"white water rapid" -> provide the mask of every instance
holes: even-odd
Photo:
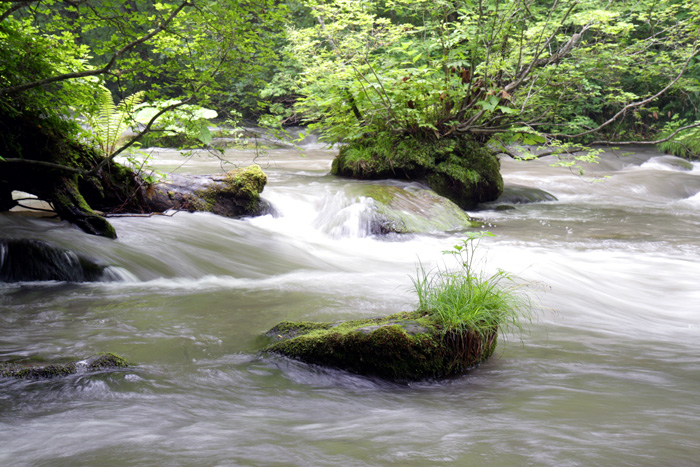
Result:
[[[153,465],[210,466],[342,466],[697,465],[700,450],[700,163],[687,167],[650,149],[636,148],[632,155],[608,153],[582,177],[542,160],[527,163],[502,160],[505,185],[538,188],[553,194],[558,200],[469,213],[498,237],[485,239],[481,246],[485,269],[502,268],[533,284],[533,295],[541,307],[527,333],[502,335],[496,354],[483,365],[457,378],[402,386],[260,354],[262,334],[281,320],[334,320],[380,316],[415,307],[410,278],[419,260],[428,268],[442,263],[445,251],[464,237],[464,232],[379,237],[368,234],[369,200],[346,195],[346,188],[361,182],[328,176],[333,151],[308,146],[303,157],[293,149],[271,150],[255,159],[270,176],[264,194],[278,214],[237,221],[203,213],[111,219],[120,238],[116,241],[86,235],[62,222],[13,214],[0,216],[1,237],[45,240],[111,265],[119,281],[75,284],[58,282],[0,284],[0,361],[81,359],[102,351],[120,354],[133,364],[126,370],[43,380],[0,380],[0,466]],[[195,174],[221,171],[219,160],[195,157],[179,170]],[[156,164],[166,172],[185,162],[172,151],[158,150]],[[225,158],[236,164],[249,164],[256,156],[249,151],[227,150]]]

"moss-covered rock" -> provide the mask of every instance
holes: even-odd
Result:
[[[244,168],[236,169],[222,175],[191,176],[187,175],[172,176],[167,182],[162,182],[150,188],[145,195],[151,209],[155,212],[161,212],[171,209],[185,210],[191,212],[199,211],[210,212],[227,217],[236,217],[260,215],[269,211],[270,205],[259,196],[267,183],[267,176],[257,164]]]
[[[461,230],[479,226],[479,224],[471,220],[468,214],[453,202],[446,198],[438,195],[431,190],[413,186],[403,187],[388,185],[362,184],[354,185],[350,188],[353,194],[370,198],[374,201],[374,207],[376,214],[371,229],[373,233],[424,233],[428,232]]]
[[[378,377],[394,381],[404,382],[443,377],[460,373],[483,362],[494,352],[497,339],[497,329],[485,336],[471,331],[443,330],[428,313],[413,312],[396,314],[383,318],[348,321],[340,323],[283,322],[271,329],[266,336],[277,340],[264,350],[310,363],[339,368],[354,373]]]
[[[10,363],[0,362],[0,377],[5,378],[32,379],[49,378],[65,376],[78,373],[86,373],[114,369],[125,368],[129,366],[128,362],[123,358],[112,353],[101,353],[84,360],[71,362],[60,364],[50,364],[44,365],[32,363]]]
[[[435,141],[424,141],[410,137],[397,137],[387,134],[379,134],[366,136],[343,147],[333,162],[331,172],[338,175],[362,179],[392,179],[413,180],[423,182],[438,194],[451,200],[463,209],[473,209],[480,203],[492,201],[498,198],[503,190],[503,182],[500,172],[500,163],[497,157],[481,144],[464,138],[447,138]]]

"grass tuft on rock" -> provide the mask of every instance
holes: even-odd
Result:
[[[492,234],[476,232],[446,253],[456,256],[461,264],[459,270],[438,269],[427,273],[421,266],[413,282],[419,301],[418,311],[400,313],[381,318],[347,321],[339,323],[281,322],[266,334],[274,340],[265,350],[309,363],[340,368],[354,373],[379,377],[393,381],[404,382],[437,378],[458,374],[481,363],[491,356],[495,349],[499,328],[514,326],[520,328],[521,317],[530,317],[530,303],[527,297],[505,272],[501,271],[489,277],[477,273],[474,252],[481,238]]]
[[[482,238],[495,236],[489,232],[470,232],[468,236],[450,250],[442,252],[456,257],[459,263],[459,268],[455,270],[437,268],[433,271],[426,271],[420,264],[416,276],[412,280],[419,302],[418,310],[430,314],[446,331],[457,332],[471,331],[484,335],[500,328],[515,328],[522,331],[522,321],[531,319],[532,304],[528,295],[524,293],[522,286],[516,283],[510,274],[500,269],[495,273],[489,276],[477,270],[476,250]]]

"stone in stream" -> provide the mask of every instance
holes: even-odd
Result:
[[[367,197],[373,200],[374,215],[370,227],[371,232],[375,234],[398,233],[423,233],[441,231],[465,230],[479,225],[470,218],[468,214],[453,202],[427,188],[413,186],[403,187],[391,185],[360,184],[352,185],[349,189],[351,194]]]
[[[493,353],[497,342],[497,329],[484,336],[472,331],[444,331],[429,314],[419,312],[405,312],[381,318],[348,321],[340,323],[281,322],[265,334],[276,341],[265,348],[266,352],[278,354],[308,363],[338,368],[361,375],[374,376],[393,381],[406,382],[437,378],[458,374],[483,362]]]
[[[504,204],[526,204],[547,201],[557,201],[557,198],[552,194],[538,188],[516,185],[506,185],[502,195],[493,203]]]
[[[492,201],[498,198],[503,189],[503,181],[500,171],[500,160],[487,147],[468,138],[455,135],[435,140],[431,138],[418,135],[410,136],[393,136],[381,132],[374,134],[369,133],[342,146],[332,163],[331,174],[363,180],[378,180],[389,179],[420,182],[431,188],[434,192],[451,200],[463,209],[474,209],[480,203]]]
[[[661,156],[653,158],[651,160],[677,170],[684,171],[691,171],[694,169],[694,165],[690,161],[677,157],[668,155],[666,156]]]
[[[104,280],[107,266],[85,256],[40,240],[24,239],[0,239],[0,282],[47,281],[85,282]]]
[[[113,369],[125,368],[129,366],[128,362],[123,358],[112,353],[101,353],[84,360],[71,362],[60,364],[51,364],[43,365],[32,363],[12,363],[0,362],[0,377],[5,378],[29,379],[50,378],[64,376],[79,373],[87,373]]]
[[[261,215],[270,211],[271,206],[259,196],[267,182],[267,176],[257,164],[245,168],[235,169],[221,175],[170,175],[167,181],[158,183],[146,189],[145,198],[151,210],[155,212],[163,212],[170,209],[185,210],[190,212],[199,211],[211,212],[222,216],[234,218],[239,217]]]
[[[489,208],[497,210],[502,210],[515,209],[512,205],[533,203],[551,201],[557,201],[556,197],[550,193],[538,188],[516,185],[506,185],[501,196],[495,201],[481,205],[484,208]]]

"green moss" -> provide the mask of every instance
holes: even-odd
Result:
[[[329,323],[301,322],[282,321],[284,322],[279,323],[267,333],[268,336],[276,339],[287,339],[295,337],[301,334],[306,334],[312,331],[322,329],[329,329],[333,325]]]
[[[262,201],[260,195],[267,182],[267,176],[257,164],[245,168],[237,169],[228,172],[221,183],[215,183],[205,189],[195,191],[188,201],[193,210],[210,212],[230,217],[257,214],[264,210],[265,205]]]
[[[87,368],[91,371],[95,371],[110,368],[125,368],[129,366],[128,361],[122,357],[113,353],[101,353],[86,360]]]
[[[496,156],[481,144],[466,138],[446,138],[434,141],[427,141],[411,137],[399,137],[385,133],[369,135],[342,148],[332,165],[332,174],[362,179],[382,179],[391,178],[422,181],[439,194],[452,200],[463,209],[472,209],[478,203],[496,200],[503,190],[503,182],[500,173],[500,164]]]
[[[124,368],[129,366],[128,362],[123,358],[113,353],[102,353],[81,361],[75,361],[62,364],[52,364],[44,365],[32,363],[0,363],[0,377],[5,378],[28,379],[41,379],[66,376],[80,372],[86,371],[91,372],[114,368]]]
[[[77,183],[77,178],[73,177],[72,179],[64,179],[64,183],[60,187],[56,187],[51,193],[49,198],[57,213],[60,217],[73,223],[88,233],[107,237],[108,238],[117,238],[116,230],[105,218],[101,216],[90,207],[80,192]]]
[[[310,363],[336,367],[355,373],[376,376],[395,381],[410,381],[441,377],[461,372],[480,363],[491,355],[496,342],[496,331],[487,337],[471,332],[462,332],[442,329],[427,313],[414,312],[397,314],[382,318],[348,321],[340,323],[281,323],[269,332],[281,340],[267,347],[266,351],[283,355]]]
[[[376,222],[380,226],[377,230],[383,233],[391,232],[400,233],[416,233],[440,231],[461,230],[478,226],[479,224],[472,222],[467,213],[450,200],[436,194],[429,189],[405,188],[388,185],[362,184],[352,188],[353,194],[369,197],[375,201],[374,208],[377,214]]]

